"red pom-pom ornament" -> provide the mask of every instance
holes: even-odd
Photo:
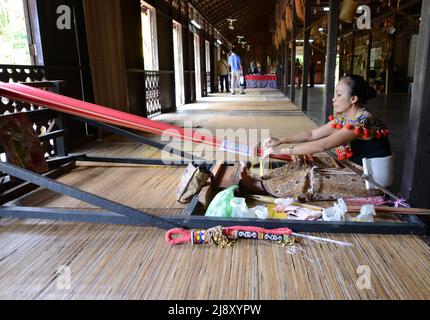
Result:
[[[364,138],[368,138],[369,136],[369,130],[366,128],[364,128],[363,132],[363,136]]]
[[[359,128],[355,128],[354,130],[354,134],[357,136],[359,136],[361,133],[361,129]]]

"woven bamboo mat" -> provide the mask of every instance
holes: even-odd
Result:
[[[93,163],[91,166],[79,166],[68,174],[56,180],[79,188],[82,190],[103,196],[113,201],[119,202],[125,205],[137,208],[160,208],[164,209],[171,208],[184,209],[186,206],[176,201],[176,189],[185,168],[170,166],[117,166],[112,167],[107,165],[95,167]],[[37,190],[29,195],[12,203],[19,206],[28,206],[33,205],[66,208],[91,208],[92,206],[84,202],[68,197],[63,196],[48,190]]]
[[[353,243],[353,248],[303,241],[295,255],[289,254],[286,248],[264,242],[252,241],[240,241],[230,248],[219,249],[214,247],[185,245],[170,247],[164,241],[164,231],[153,228],[79,223],[69,223],[37,220],[0,219],[0,299],[380,299],[430,299],[430,249],[418,236],[346,235],[325,234],[320,236]],[[173,167],[152,169],[140,166],[108,165],[95,166],[87,163],[80,163],[77,169],[59,180],[155,214],[180,213],[183,207],[174,201],[174,190],[183,169]],[[120,139],[109,138],[83,146],[78,151],[94,155],[144,157],[159,157],[159,151]],[[264,120],[269,128],[278,126],[278,136],[314,126],[307,117],[284,118],[282,124],[277,118],[231,119],[220,117],[210,125],[224,129],[233,120],[245,127],[253,123],[258,126]],[[17,202],[23,205],[43,205],[51,207],[90,207],[83,203],[45,191],[37,191]],[[263,109],[271,97],[280,98],[270,92],[262,98],[258,98]],[[363,269],[369,277],[364,288],[362,281]]]
[[[304,251],[291,256],[283,247],[255,241],[240,241],[230,248],[221,249],[212,247],[184,245],[170,248],[163,240],[164,233],[158,229],[123,226],[59,223],[32,220],[18,221],[1,219],[0,299],[20,298],[25,299],[258,299],[429,299],[430,282],[427,276],[429,270],[430,256],[428,248],[418,237],[410,236],[323,235],[332,238],[352,242],[355,247],[347,248],[305,241],[301,245]],[[360,266],[368,268],[370,276],[370,288],[360,290]],[[65,290],[61,277],[67,269],[71,287]]]

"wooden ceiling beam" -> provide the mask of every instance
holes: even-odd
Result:
[[[254,19],[253,15],[259,10],[264,10],[265,6],[267,9],[267,0],[257,0],[250,5],[245,8],[242,8],[240,12],[234,16],[238,21],[236,22],[236,26],[239,27],[243,25],[243,20],[249,18]],[[218,25],[221,27],[225,27],[223,26],[227,25],[227,20],[223,21]]]
[[[236,3],[233,7],[228,10],[223,10],[223,8],[219,6],[218,10],[219,14],[215,17],[214,16],[215,25],[220,26],[227,23],[227,18],[234,18],[238,20],[235,24],[237,25],[240,21],[239,16],[249,11],[249,9],[254,7],[256,4],[261,3],[269,3],[272,1],[268,0],[263,0],[263,2],[260,0],[248,0],[241,5],[240,3]]]

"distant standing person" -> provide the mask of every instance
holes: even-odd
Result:
[[[224,84],[225,86],[225,91],[228,92],[229,88],[229,79],[228,81],[229,74],[229,70],[228,63],[227,59],[225,55],[222,55],[220,60],[217,63],[217,69],[220,79],[221,88],[221,92],[224,92]]]
[[[262,66],[260,62],[258,60],[257,63],[257,74],[261,75],[262,73]]]
[[[240,56],[235,53],[234,51],[230,51],[230,55],[228,60],[231,71],[231,80],[232,84],[231,88],[231,92],[234,96],[236,89],[239,85],[240,83],[240,78],[243,74],[243,70]],[[240,85],[240,93],[244,95],[244,87]]]
[[[302,80],[302,66],[299,59],[296,59],[296,80],[297,88],[301,88]]]

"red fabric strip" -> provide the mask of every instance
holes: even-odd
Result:
[[[247,80],[277,80],[276,75],[246,75],[245,78]]]
[[[23,84],[9,83],[0,83],[0,95],[8,98],[42,106],[50,109],[106,123],[137,130],[161,135],[163,133],[168,136],[219,147],[222,141],[216,137],[204,135],[191,129],[186,129],[134,115],[124,112],[79,100],[58,94],[28,86]]]

